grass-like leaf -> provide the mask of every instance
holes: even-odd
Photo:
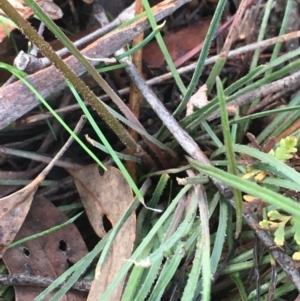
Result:
[[[187,92],[186,88],[174,64],[167,48],[159,31],[158,31],[155,36],[158,44],[160,48],[169,67],[175,81],[179,89],[183,95]],[[146,12],[151,26],[153,30],[155,32],[158,26],[151,10],[148,0],[142,0],[143,6],[144,4],[145,12]]]
[[[236,161],[234,152],[232,147],[233,143],[231,137],[229,123],[228,115],[226,109],[226,103],[224,97],[224,93],[222,84],[219,78],[217,76],[217,89],[220,108],[221,114],[221,119],[224,139],[225,143],[226,155],[228,162],[229,172],[235,175],[238,174]],[[242,228],[243,201],[241,191],[238,189],[233,189],[236,205],[236,226],[235,237],[238,238],[241,232]]]
[[[237,152],[248,155],[261,161],[269,164],[279,170],[281,174],[295,183],[299,184],[300,186],[300,174],[295,170],[283,162],[272,156],[268,154],[262,152],[258,150],[245,145],[241,145],[235,144],[232,146],[234,151]],[[216,151],[213,155],[215,156],[225,152],[225,148],[220,148],[220,149]]]
[[[192,159],[188,159],[190,163],[193,167],[209,176],[217,179],[230,186],[238,189],[263,200],[269,203],[277,206],[288,213],[296,216],[300,218],[300,204],[290,199],[257,184],[253,182],[248,181],[212,166],[202,164],[197,161]]]

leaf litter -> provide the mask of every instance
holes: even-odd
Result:
[[[89,166],[83,167],[79,170],[75,171],[70,171],[75,179],[76,185],[79,192],[90,221],[95,231],[101,237],[105,236],[108,230],[104,226],[103,219],[107,218],[111,223],[113,227],[118,219],[118,213],[122,210],[121,206],[115,206],[115,201],[111,201],[114,197],[119,200],[123,200],[125,197],[125,192],[122,196],[108,192],[106,194],[102,194],[102,191],[99,191],[97,187],[98,182],[100,183],[105,174],[103,176],[99,173],[98,168],[95,164],[94,166]],[[113,275],[114,273],[113,269],[115,264],[119,264],[123,261],[130,257],[132,250],[130,245],[127,251],[129,253],[124,255],[118,252],[114,253],[114,247],[118,248],[114,244],[111,252],[113,256],[110,261],[101,267],[96,269],[96,273],[94,283],[95,290],[94,291],[94,295],[91,293],[89,297],[90,300],[96,300],[100,298],[100,294],[97,290],[96,286],[100,284],[96,281],[102,282],[99,279],[105,280],[105,281],[106,285],[109,284],[108,279],[106,283],[106,279],[110,271]],[[167,45],[171,48],[171,56],[173,60],[175,59],[183,53],[190,50],[188,49],[186,50],[181,48],[177,48],[173,51],[172,46]],[[163,61],[156,60],[155,62],[157,51],[153,51],[154,55],[153,63],[160,63],[157,65],[161,66],[163,65]],[[114,185],[109,186],[110,191],[112,189],[119,190],[119,183],[117,179]],[[194,35],[188,36],[188,31],[185,31],[186,35],[187,42],[190,42],[193,38]],[[196,103],[196,104],[189,103],[195,108],[190,107],[191,111],[194,110],[196,111],[195,107],[201,107],[201,104]],[[132,226],[129,230],[135,237],[135,227]],[[203,101],[206,101],[206,94],[202,91],[200,96],[203,98]],[[231,75],[231,71],[230,69],[228,80],[228,84],[232,81]],[[261,234],[258,238],[266,244],[264,238]],[[120,300],[120,295],[117,291],[117,295],[115,295],[116,300]],[[230,63],[235,63],[235,67],[237,67],[237,64],[243,64],[242,62],[240,63],[237,59],[238,63],[231,61]],[[28,199],[33,198],[29,190],[28,192]],[[125,246],[127,244],[123,242],[123,245],[120,246],[122,252],[122,246],[125,250]],[[278,258],[275,258],[280,265],[282,265],[282,261],[278,260]],[[247,24],[242,29],[246,29],[251,26]],[[106,186],[99,185],[102,187],[102,190],[106,190]],[[166,42],[168,39],[168,33],[165,34]],[[258,234],[262,233],[263,231],[253,229],[258,232]],[[183,34],[180,40],[184,40],[185,35]],[[131,261],[136,264],[141,261]],[[122,285],[118,289],[120,292],[122,289]],[[246,32],[251,38],[252,34],[249,34],[246,30]],[[214,1],[208,1],[209,5]],[[253,225],[258,224],[253,221],[252,223]],[[198,43],[202,44],[203,38],[202,41],[198,41]],[[176,1],[166,1],[170,3]],[[152,55],[152,51],[150,51],[149,55]],[[252,220],[248,218],[248,223]],[[104,270],[106,266],[108,271]],[[177,39],[181,36],[178,34]],[[176,36],[174,40],[176,43]],[[195,35],[198,37],[197,32]],[[126,237],[127,233],[123,236]],[[198,97],[200,95],[194,95]],[[91,205],[87,205],[88,202]],[[264,235],[267,233],[264,231]],[[239,2],[237,1],[231,1],[234,2]],[[249,212],[252,214],[254,212]],[[227,73],[224,74],[227,76]],[[134,241],[134,238],[131,239]],[[283,258],[283,255],[280,257]],[[249,3],[252,1],[248,1]],[[222,256],[226,254],[222,254]],[[247,215],[246,220],[247,222]],[[244,247],[245,245],[241,246]]]
[[[130,187],[125,179],[118,169],[112,166],[108,166],[106,172],[101,176],[98,165],[94,164],[75,170],[69,170],[74,178],[80,197],[92,227],[99,237],[103,237],[106,233],[103,223],[105,215],[111,223],[113,227],[126,211],[128,207],[133,201],[133,195]],[[136,233],[136,219],[135,215],[131,215],[121,228],[113,243],[111,250],[104,266],[96,269],[94,280],[87,300],[91,301],[99,299],[105,291],[108,286],[123,266],[125,261],[130,258],[133,248]],[[123,280],[114,291],[108,300],[119,300],[122,295],[123,288],[125,280]]]
[[[64,273],[67,269],[78,261],[88,253],[87,248],[77,228],[74,224],[69,224],[61,229],[32,240],[27,241],[7,250],[3,257],[3,260],[10,274],[15,275],[15,274],[44,277],[48,278],[55,279]],[[44,197],[34,198],[28,214],[22,226],[15,239],[20,240],[34,234],[36,234],[68,221],[67,217],[61,212],[48,200]],[[14,287],[15,291],[16,301],[33,301],[45,288],[30,285],[22,286],[18,285]],[[75,292],[71,290],[60,300],[65,301],[82,301],[86,300],[86,293],[80,292]],[[47,296],[48,301],[54,293]]]

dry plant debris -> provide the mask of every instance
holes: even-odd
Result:
[[[10,274],[14,275],[35,276],[55,279],[64,273],[70,267],[86,255],[88,251],[82,238],[78,230],[74,224],[69,224],[63,228],[33,240],[28,241],[9,249],[2,258]],[[44,197],[39,197],[34,199],[29,212],[21,228],[16,237],[16,241],[41,232],[63,223],[67,221],[66,216],[62,213],[48,200]],[[15,286],[16,300],[31,301],[42,292],[45,288],[27,285],[28,286]],[[86,300],[86,293],[70,291],[61,301],[82,301]]]
[[[76,186],[87,214],[90,222],[93,228],[99,237],[103,237],[106,233],[103,224],[103,219],[105,215],[111,223],[113,227],[120,218],[121,218],[133,200],[133,194],[128,184],[118,169],[109,166],[107,171],[100,175],[98,166],[96,164],[87,166],[79,170],[70,171],[75,180]],[[133,214],[122,227],[115,239],[108,258],[104,266],[97,267],[88,300],[96,300],[100,298],[112,280],[116,276],[126,260],[130,258],[132,252],[135,239],[136,219]],[[119,300],[122,295],[124,280],[118,287],[111,296],[109,300]]]
[[[172,59],[174,61],[183,56],[188,52],[194,48],[199,44],[203,42],[208,30],[211,20],[209,18],[175,32],[168,33],[164,36],[164,40],[169,51]],[[158,45],[154,40],[144,47],[143,52],[143,58],[145,62],[150,66],[148,67],[157,68],[162,67],[165,61],[163,55],[160,50]]]
[[[284,247],[290,238],[285,238],[288,221],[293,220],[292,231],[298,244],[297,217],[272,210],[267,213],[268,203],[250,193],[243,195],[245,201],[243,214],[244,222],[241,237],[235,242],[226,228],[233,227],[234,215],[228,212],[228,205],[236,205],[231,186],[219,172],[226,170],[228,161],[221,151],[220,161],[212,156],[222,148],[223,138],[219,118],[222,113],[232,116],[232,140],[237,148],[244,140],[247,127],[255,124],[242,119],[259,111],[266,112],[276,99],[281,98],[286,105],[298,98],[291,93],[298,91],[300,74],[297,50],[300,35],[296,2],[275,1],[273,8],[263,1],[248,0],[230,1],[211,39],[214,44],[206,45],[216,7],[226,6],[224,1],[198,1],[178,0],[150,1],[155,22],[167,19],[166,27],[158,29],[157,41],[161,31],[171,59],[177,66],[188,63],[177,71],[183,77],[177,81],[179,88],[173,82],[174,71],[166,73],[166,58],[154,40],[133,55],[133,61],[128,57],[117,58],[121,50],[136,37],[146,37],[154,23],[145,15],[129,24],[116,28],[147,8],[144,1],[140,0],[121,13],[129,1],[114,1],[111,14],[118,17],[112,22],[108,21],[104,7],[92,1],[71,0],[69,4],[75,32],[80,28],[79,18],[82,12],[92,15],[103,27],[90,34],[91,27],[77,34],[80,38],[74,43],[93,66],[98,65],[97,59],[104,61],[111,55],[124,65],[120,71],[105,71],[105,87],[100,85],[107,94],[99,97],[109,105],[109,112],[117,107],[125,117],[113,113],[131,129],[133,144],[125,149],[111,132],[112,124],[106,124],[92,112],[96,124],[120,157],[132,160],[126,166],[139,185],[142,177],[181,172],[193,166],[193,171],[188,170],[183,189],[187,189],[170,216],[164,217],[176,199],[177,185],[167,194],[159,184],[146,198],[160,208],[154,213],[143,208],[130,216],[116,236],[104,265],[94,268],[94,277],[88,294],[71,290],[60,300],[100,300],[109,288],[112,292],[106,300],[118,301],[130,296],[130,301],[143,295],[143,300],[180,299],[191,286],[203,283],[201,292],[194,290],[193,295],[206,301],[212,296],[218,300],[246,300],[254,291],[261,297],[272,300],[279,287],[300,292],[299,252]],[[73,145],[59,161],[58,157],[29,184],[7,185],[0,192],[0,255],[10,274],[0,279],[4,284],[15,284],[15,300],[33,300],[44,290],[39,286],[48,285],[91,251],[98,241],[105,241],[110,233],[104,224],[110,223],[113,230],[135,198],[130,187],[120,170],[107,163],[104,173],[77,145]],[[21,81],[10,78],[0,89],[0,123],[4,172],[0,173],[0,181],[32,179],[44,166],[15,159],[16,149],[24,149],[31,159],[48,163],[66,139],[62,130],[47,114],[36,110],[39,100]],[[64,118],[67,124],[73,125],[78,115],[78,103],[59,106],[60,100],[55,94],[61,93],[68,99],[67,82],[47,58],[36,57],[38,50],[34,45],[32,53],[19,52],[14,65],[29,73],[25,79],[45,98],[52,96],[51,104]],[[8,249],[12,242],[66,222],[66,218],[50,201],[56,201],[58,206],[68,207],[71,215],[82,205],[87,215],[84,219],[86,229],[79,223],[79,232],[74,224],[49,234]],[[257,189],[268,187],[264,182],[272,172],[264,169],[265,165],[249,155],[243,158],[251,165],[252,171],[239,166],[239,180],[258,180]],[[95,98],[103,92],[93,79],[85,77],[86,70],[73,55],[63,49],[57,53],[77,77],[84,77]],[[276,13],[271,18],[279,33],[284,12],[292,9],[286,31],[277,36],[267,27],[265,36],[256,41],[260,25],[276,5]],[[274,136],[271,142],[279,141],[298,130],[299,124],[293,112],[278,124],[291,123]],[[83,130],[82,137],[91,137],[97,158],[111,160],[103,154],[109,150],[97,142],[94,132],[89,123]],[[39,1],[39,4],[52,20],[62,18],[64,5],[55,6],[52,2]],[[260,146],[259,137],[248,135],[258,149],[296,170],[297,166],[280,157],[280,147],[270,152]],[[253,262],[251,255],[244,261],[254,267],[247,280],[245,270],[230,261],[253,249]],[[216,82],[217,75],[221,77],[224,87],[224,102],[228,101],[225,113],[218,110]],[[279,43],[285,43],[287,59],[278,51],[282,61],[269,67],[269,60]],[[22,2],[9,1],[27,20],[33,12]],[[299,197],[296,186],[282,189],[280,182],[274,191],[287,196]],[[6,42],[0,43],[0,56],[5,58],[11,50]],[[195,64],[195,56],[202,48],[210,56]],[[154,229],[157,231],[140,254],[135,254]],[[188,196],[188,185],[193,185],[200,201]],[[172,115],[182,96],[185,101],[180,113]],[[48,174],[52,186],[39,189]],[[278,179],[285,183],[293,180],[278,172]],[[142,285],[127,286],[135,275]],[[297,159],[296,137],[290,152]],[[211,262],[211,275],[208,268],[210,254],[217,263]],[[44,118],[54,127],[50,130],[44,125]],[[210,170],[215,163],[221,165],[214,173]],[[31,285],[21,286],[22,276]],[[148,130],[155,134],[155,140],[146,134]],[[114,279],[122,274],[123,278],[117,284]],[[66,173],[71,174],[73,180],[66,181]],[[251,108],[251,102],[262,99],[259,103]],[[267,283],[270,288],[268,292],[261,290]],[[40,24],[39,33],[43,35],[44,28]],[[193,78],[188,73],[196,68]],[[276,283],[276,267],[280,274]],[[227,272],[231,269],[237,269],[238,273]],[[143,121],[147,112],[151,118]],[[287,287],[287,277],[293,282]],[[101,64],[106,70],[112,66]],[[38,188],[40,197],[34,197]],[[0,31],[0,41],[5,37]],[[202,172],[211,176],[203,178]],[[165,210],[158,215],[161,206]],[[80,288],[80,280],[74,288]],[[74,204],[74,195],[79,201]],[[226,247],[225,236],[230,247]],[[69,187],[64,189],[65,180]],[[184,157],[185,153],[194,159]],[[156,226],[164,218],[160,227]],[[156,117],[161,123],[152,120]],[[238,159],[243,157],[236,152]],[[49,299],[55,294],[50,292]]]

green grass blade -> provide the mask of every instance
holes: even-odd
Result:
[[[4,16],[0,15],[0,24],[2,25],[1,23],[7,24],[13,27],[18,28],[16,24],[8,18]],[[8,27],[4,28],[7,35],[10,31],[6,28]]]
[[[119,55],[115,56],[115,59],[118,61],[126,57],[131,55],[143,47],[151,41],[164,25],[165,21],[162,25],[155,26],[157,27],[140,43],[133,47],[129,50]]]
[[[264,14],[260,29],[257,41],[262,41],[265,35],[269,17],[272,9],[272,7],[274,0],[268,0],[266,5],[265,7]],[[252,59],[252,64],[251,62],[250,70],[251,70],[257,66],[258,59],[260,54],[261,50],[260,48],[257,48],[254,52]]]
[[[198,282],[201,273],[202,259],[202,243],[201,245],[202,235],[200,228],[199,230],[196,247],[194,260],[193,261],[192,268],[189,274],[187,283],[184,289],[183,296],[182,294],[181,301],[187,301],[192,300],[193,296],[195,296]]]
[[[237,272],[231,274],[231,277],[235,283],[237,287],[240,294],[240,300],[243,301],[248,301],[246,290],[243,282],[241,278],[239,273]]]
[[[228,221],[228,204],[226,204],[224,200],[222,200],[218,203],[220,204],[219,215],[218,223],[218,227],[215,240],[214,241],[212,253],[210,261],[211,267],[211,272],[213,276],[217,270],[218,264],[221,258],[223,248],[226,236],[227,227]]]
[[[168,258],[159,274],[159,278],[158,278],[155,286],[151,293],[151,294],[148,299],[148,301],[156,301],[161,300],[161,298],[167,286],[171,280],[177,270],[179,265],[185,254],[184,249],[184,244],[182,243],[177,246],[177,247],[174,255],[170,258]]]
[[[207,133],[214,142],[218,148],[223,146],[223,144],[210,126],[206,121],[203,121],[202,124],[203,128],[205,129]]]
[[[136,162],[136,163],[141,164],[141,162],[140,158],[135,157],[130,155],[124,154],[126,153],[115,152],[115,153],[121,161],[122,160]],[[95,147],[108,154],[109,154],[109,152],[105,146],[98,142],[94,140],[92,140],[91,144]]]
[[[285,111],[277,116],[275,118],[258,136],[257,139],[259,143],[261,143],[266,140],[269,136],[273,136],[284,131],[284,129],[290,125],[290,121],[293,120],[292,122],[298,119],[299,118],[300,110],[298,109],[296,110],[290,114],[285,113]],[[296,105],[300,104],[300,93],[297,93],[297,94],[290,102],[287,106],[287,109],[291,108],[295,105]]]
[[[151,220],[154,213],[152,210],[148,210],[145,208],[143,208],[142,211],[139,216],[137,223],[137,233],[138,233],[136,245],[142,241],[149,231],[151,226]],[[156,207],[167,184],[169,180],[170,176],[166,174],[162,174],[160,178],[156,187],[153,193],[153,195],[149,203],[150,208],[154,208]]]
[[[105,261],[107,257],[113,242],[119,231],[123,225],[129,217],[136,209],[138,206],[139,204],[136,199],[128,208],[121,218],[113,228],[113,229],[109,238],[102,252],[98,262],[98,266],[102,267],[105,263]]]
[[[145,268],[141,266],[137,265],[134,267],[127,282],[122,298],[122,301],[133,300],[143,301],[147,296],[158,274],[162,262],[158,260],[152,264],[149,268]],[[157,247],[159,243],[158,239],[154,238],[149,245],[145,248],[140,257],[137,261],[142,260],[148,257],[152,249]]]
[[[151,266],[147,275],[147,276],[141,286],[139,291],[137,295],[134,299],[125,299],[121,301],[133,300],[136,301],[141,301],[146,300],[147,297],[151,289],[154,282],[161,270],[162,263],[163,259],[163,255],[162,257],[154,262]]]
[[[262,152],[258,150],[245,145],[241,145],[235,144],[232,147],[235,152],[240,152],[238,153],[246,154],[259,160],[265,163],[267,163],[274,167],[287,178],[296,183],[300,186],[300,174],[294,169],[289,166],[283,162],[268,154]],[[226,149],[222,148],[215,152],[215,154],[219,153],[223,153]]]
[[[202,164],[195,160],[188,158],[189,161],[195,168],[211,177],[215,178],[221,181],[229,186],[236,188],[249,194],[257,197],[273,205],[277,206],[288,213],[298,217],[300,217],[300,204],[290,199],[257,184],[241,178],[219,169],[215,167]]]
[[[295,191],[300,192],[300,186],[296,183],[292,182],[294,181],[286,180],[281,178],[277,178],[267,177],[261,182],[264,184],[269,184],[273,186],[278,188],[279,187],[285,188],[290,190],[294,190]]]
[[[174,64],[166,46],[160,33],[159,30],[155,36],[158,44],[160,48],[169,67],[175,81],[179,89],[183,95],[186,93],[186,88]],[[142,2],[144,6],[146,12],[151,26],[154,32],[158,26],[154,17],[150,6],[148,0],[142,0]]]
[[[291,12],[292,12],[292,8],[294,4],[293,1],[287,1],[285,11],[284,16],[282,21],[280,30],[279,35],[280,36],[286,33],[287,32],[287,28]],[[271,62],[275,60],[277,58],[281,48],[282,44],[281,42],[275,44],[270,61]],[[268,75],[272,72],[272,69],[271,69],[265,74]]]
[[[226,108],[226,103],[224,97],[224,93],[222,84],[219,78],[217,76],[217,90],[220,108],[221,114],[221,119],[224,139],[225,143],[226,155],[228,161],[229,171],[231,174],[236,175],[238,174],[235,156],[232,146],[233,143],[231,139],[230,129],[228,116]],[[238,189],[233,189],[234,196],[236,205],[236,225],[235,238],[237,239],[241,233],[242,227],[243,202],[241,191]]]
[[[295,106],[289,107],[288,105],[288,107],[277,109],[270,110],[262,112],[252,114],[247,116],[241,117],[231,121],[230,123],[233,124],[239,123],[245,120],[253,120],[259,118],[265,117],[266,116],[270,116],[278,114],[287,112],[300,111],[300,106]],[[273,126],[273,130],[275,127],[276,126]],[[279,122],[275,123],[278,124],[278,123]],[[270,125],[269,123],[268,127]],[[274,136],[273,134],[272,136]],[[290,119],[290,116],[289,117]],[[282,118],[281,119],[282,121]]]
[[[66,226],[74,222],[78,217],[82,215],[83,212],[81,212],[79,213],[64,223],[61,224],[44,231],[38,233],[24,238],[15,242],[14,242],[7,248],[11,248],[16,246],[27,241],[29,241],[40,237],[45,235],[56,231],[61,229]]]

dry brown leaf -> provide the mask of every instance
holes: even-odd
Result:
[[[108,170],[102,175],[99,173],[98,164],[92,164],[76,170],[69,170],[74,179],[84,207],[90,222],[94,230],[99,237],[103,237],[106,233],[106,232],[103,226],[103,219],[105,215],[113,226],[122,215],[124,210],[124,206],[128,207],[128,202],[121,201],[123,198],[127,199],[130,194],[130,202],[132,199],[132,194],[131,189],[119,170],[111,166],[106,167]]]
[[[194,108],[201,108],[209,103],[208,99],[207,98],[207,86],[205,83],[204,85],[200,87],[196,93],[192,96],[190,100],[187,104],[186,116],[188,116],[192,114],[194,110]],[[231,116],[235,114],[237,110],[236,106],[232,105],[227,105],[226,108],[229,115]]]
[[[118,169],[111,166],[107,166],[107,170],[102,176],[99,172],[98,165],[93,164],[74,171],[70,171],[74,179],[83,204],[89,219],[96,233],[101,237],[106,233],[103,226],[103,217],[106,216],[114,226],[125,212],[133,200],[133,195],[130,187],[127,182]],[[136,219],[133,214],[126,222],[120,230],[114,241],[107,260],[101,270],[96,270],[95,277],[89,294],[88,301],[99,300],[112,280],[120,270],[124,264],[125,260],[129,259],[131,255],[135,238]],[[121,299],[124,283],[124,279],[107,300],[116,301]]]
[[[88,251],[82,238],[74,224],[70,224],[59,230],[33,240],[25,242],[8,250],[2,258],[8,269],[10,274],[19,274],[46,277],[55,279],[63,273],[72,265],[86,255]],[[16,237],[16,241],[29,236],[49,229],[67,221],[67,217],[61,212],[49,201],[45,197],[40,197],[34,199],[30,210],[22,227]],[[31,301],[41,293],[45,288],[30,286],[15,286],[15,291],[16,301]],[[78,292],[70,291],[60,300],[65,301],[86,301],[86,294],[82,292]],[[47,300],[54,295],[49,293]]]
[[[187,27],[175,32],[168,34],[166,34],[163,38],[173,61],[174,61],[181,57],[194,48],[199,44],[204,41],[210,22],[210,20],[205,21],[197,22],[197,24]],[[164,57],[156,41],[152,41],[147,45],[143,49],[143,58],[146,63],[151,67],[160,68],[164,63]]]
[[[0,199],[0,258],[1,258],[15,237],[22,225],[27,215],[31,205],[34,194],[36,192],[39,182],[37,183],[35,179],[34,181],[22,189],[6,197]]]

